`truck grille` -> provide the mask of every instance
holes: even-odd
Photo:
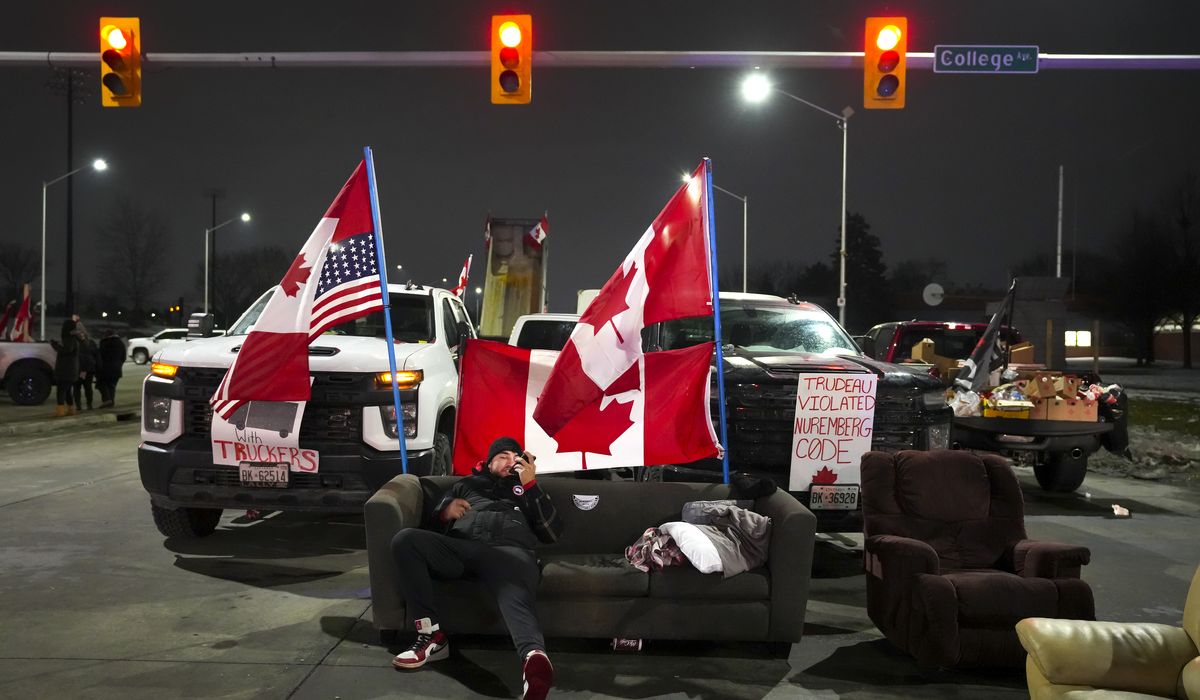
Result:
[[[314,402],[308,402],[301,423],[300,440],[309,443],[327,444],[332,443],[359,443],[362,432],[362,408],[360,404]],[[210,435],[212,411],[209,401],[226,372],[222,369],[196,368],[181,368],[178,373],[183,382],[184,412],[184,436],[208,439]],[[326,396],[337,393],[340,386],[345,385],[349,391],[353,391],[352,385],[360,381],[357,376],[328,374],[318,375],[314,385],[314,395],[317,384],[321,385]]]
[[[741,465],[764,468],[789,469],[794,426],[796,386],[793,382],[783,383],[726,383],[728,441],[731,458]],[[880,385],[877,394],[872,450],[888,451],[921,448],[920,391],[915,388],[910,389]],[[712,404],[714,424],[719,420],[716,401]]]
[[[366,485],[361,476],[355,473],[313,473],[291,472],[288,477],[288,489],[306,489],[339,488],[349,490],[366,490]],[[226,487],[241,487],[238,467],[215,467],[210,468],[177,468],[171,483],[186,485],[208,485]]]

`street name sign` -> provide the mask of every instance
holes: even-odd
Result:
[[[973,74],[988,73],[1033,74],[1038,72],[1039,47],[1035,46],[944,45],[936,45],[934,53],[934,73],[964,73]]]

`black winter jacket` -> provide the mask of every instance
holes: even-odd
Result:
[[[545,543],[555,543],[562,531],[562,523],[550,498],[535,481],[525,488],[516,476],[498,478],[485,470],[476,470],[473,474],[456,482],[440,501],[435,512],[436,523],[450,536],[479,541],[494,545],[507,545],[533,549],[539,540]],[[463,517],[449,523],[442,522],[441,516],[448,505],[458,497],[468,501],[471,507]]]

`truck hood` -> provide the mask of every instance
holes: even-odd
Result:
[[[384,339],[348,336],[322,335],[309,346],[309,368],[315,372],[381,372],[389,369],[386,345]],[[182,366],[197,367],[228,368],[236,356],[235,350],[244,344],[247,336],[221,336],[173,344],[154,355],[156,361]],[[421,354],[433,346],[421,343],[395,343],[394,348],[398,369],[415,369],[421,367]]]
[[[908,387],[919,387],[924,390],[932,390],[942,388],[939,380],[927,374],[911,371],[899,365],[879,361],[860,355],[831,355],[797,352],[769,351],[755,351],[735,346],[724,346],[727,371],[737,375],[747,370],[777,375],[785,375],[797,373],[835,373],[839,372],[854,373],[870,372],[877,375],[881,385]]]

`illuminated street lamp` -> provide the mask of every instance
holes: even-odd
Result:
[[[846,181],[848,138],[848,120],[855,112],[849,105],[843,109],[840,115],[794,95],[775,87],[764,74],[756,72],[747,76],[742,83],[742,95],[748,102],[757,103],[764,102],[773,92],[782,95],[834,118],[843,135],[842,165],[841,172],[841,204],[839,214],[840,222],[839,286],[837,300],[839,323],[845,327],[846,293]]]
[[[747,275],[748,207],[748,196],[742,196],[713,184],[713,188],[734,198],[742,202],[743,206],[743,248],[742,293],[747,292]],[[691,175],[685,173],[681,173],[681,180],[686,183],[690,181]]]
[[[203,309],[205,314],[209,313],[209,267],[210,237],[214,232],[223,227],[236,221],[248,222],[251,221],[251,214],[244,212],[238,217],[232,218],[211,227],[205,228],[205,252],[204,283],[204,304]]]
[[[41,279],[41,291],[40,336],[43,342],[46,338],[45,330],[46,298],[46,212],[47,188],[51,185],[68,178],[90,167],[95,171],[102,172],[108,168],[106,161],[102,159],[96,159],[88,166],[83,166],[49,181],[44,181],[42,188],[42,226]]]
[[[481,320],[480,316],[481,312],[481,302],[482,288],[478,287],[474,289],[476,297],[476,320],[477,324],[481,327]]]

